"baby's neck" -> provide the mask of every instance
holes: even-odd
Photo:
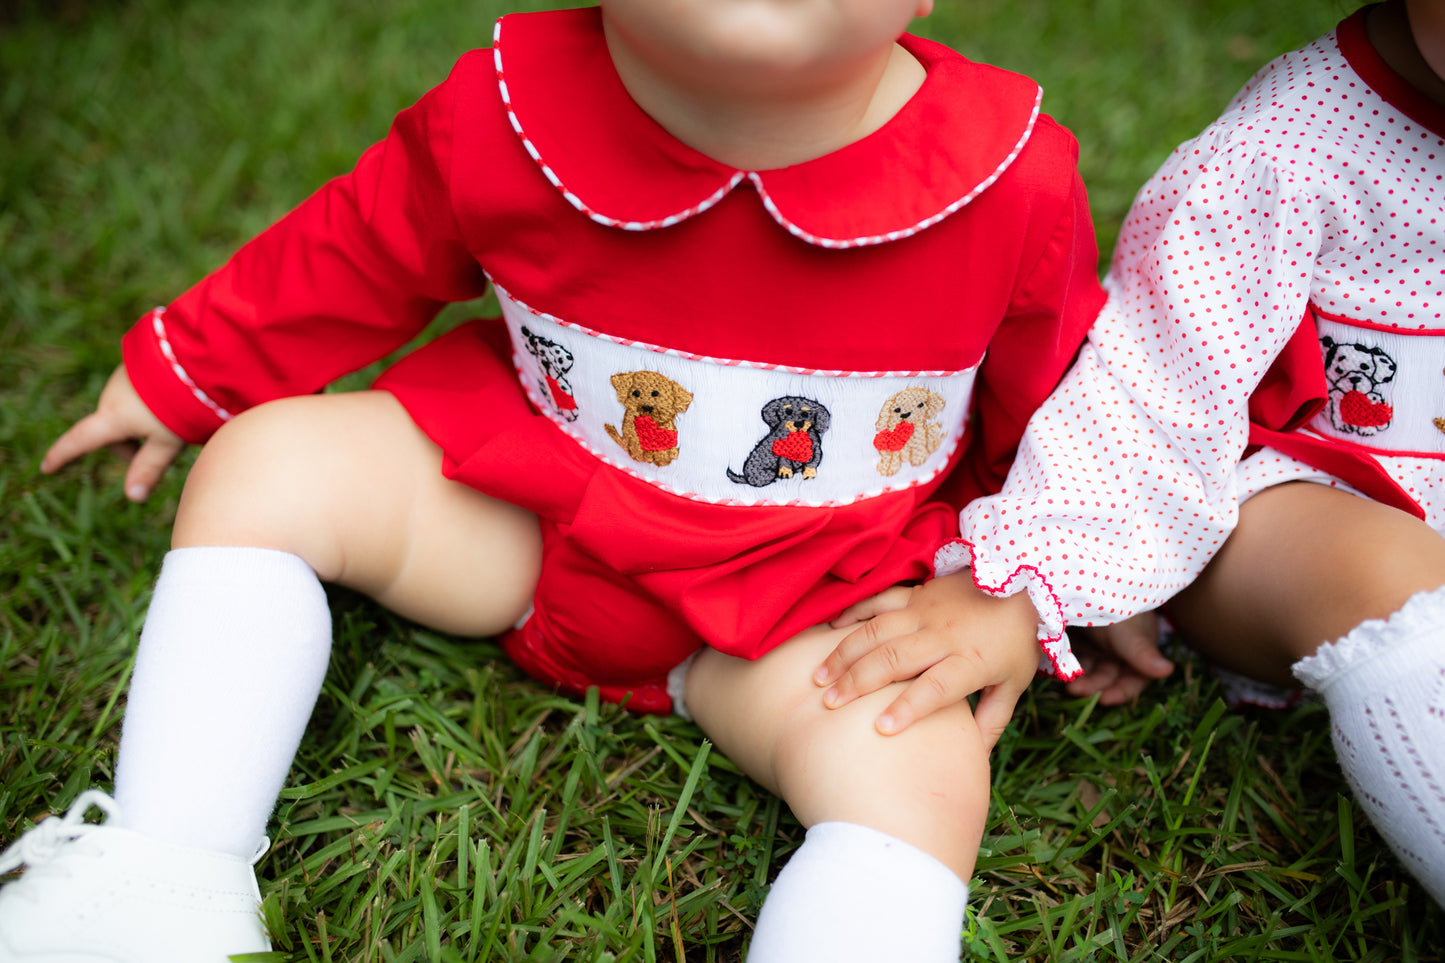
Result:
[[[749,95],[678,83],[654,71],[609,37],[609,48],[618,73],[631,96],[660,125],[679,140],[715,160],[745,170],[767,170],[796,164],[825,155],[869,135],[887,123],[922,86],[927,72],[915,58],[896,43],[859,70],[837,81],[789,92],[771,91]]]
[[[1445,105],[1445,38],[1445,5],[1434,0],[1388,0],[1369,10],[1366,22],[1367,35],[1372,45],[1386,63],[1413,86],[1435,103]]]

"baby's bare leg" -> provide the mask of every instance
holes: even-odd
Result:
[[[1445,905],[1445,723],[1445,539],[1414,516],[1340,491],[1309,483],[1292,483],[1262,493],[1243,505],[1239,526],[1201,579],[1172,605],[1172,616],[1190,641],[1225,666],[1270,682],[1287,682],[1291,674],[1321,696],[1328,709],[1336,754],[1362,808],[1409,870],[1417,876],[1436,901]]]
[[[1290,667],[1328,641],[1340,638],[1366,619],[1387,618],[1415,594],[1445,586],[1445,540],[1421,520],[1398,510],[1327,486],[1296,482],[1266,490],[1242,505],[1238,527],[1199,579],[1170,603],[1170,617],[1193,646],[1224,667],[1276,685],[1294,685]]]
[[[221,430],[202,452],[186,485],[174,533],[138,649],[117,765],[116,794],[126,826],[138,832],[188,846],[249,856],[263,831],[324,679],[330,650],[330,617],[320,580],[335,581],[369,594],[403,614],[446,631],[478,635],[504,630],[525,610],[535,585],[540,549],[537,523],[530,515],[442,478],[440,451],[417,429],[392,395],[373,392],[288,399],[247,411]]]
[[[898,735],[882,737],[873,726],[877,715],[897,696],[894,685],[834,711],[826,709],[811,674],[849,630],[818,628],[805,632],[753,663],[704,649],[687,675],[686,700],[689,711],[716,745],[761,784],[781,795],[810,834],[770,892],[750,953],[754,962],[788,958],[957,960],[964,899],[984,829],[990,795],[987,753],[966,703],[933,714]]]
[[[540,537],[534,516],[441,476],[441,454],[389,392],[363,392],[287,399],[253,409],[221,429],[202,452],[187,481],[173,533],[173,546],[242,545],[275,549],[299,556],[325,581],[353,587],[407,617],[439,629],[465,635],[490,635],[510,626],[530,605],[540,563]]]

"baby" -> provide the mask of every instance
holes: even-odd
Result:
[[[904,32],[932,0],[603,0],[599,7],[503,17],[488,49],[467,55],[358,162],[178,299],[137,323],[96,409],[54,444],[44,470],[119,440],[141,441],[125,484],[141,500],[185,443],[206,443],[188,479],[135,660],[113,796],[86,794],[69,820],[45,820],[11,850],[30,869],[0,892],[0,960],[210,961],[267,948],[251,864],[326,672],[331,630],[322,581],[353,587],[412,620],[455,634],[501,635],[507,655],[545,684],[652,712],[685,711],[736,764],[787,802],[809,833],[771,888],[750,946],[750,960],[957,960],[965,898],[990,799],[987,753],[1041,662],[1065,677],[1077,671],[1061,627],[1080,613],[1132,614],[1084,553],[1010,550],[1016,532],[1070,540],[1075,523],[1046,514],[975,519],[961,532],[959,510],[1000,487],[1028,419],[1068,368],[1101,302],[1093,237],[1071,137],[1040,111],[1037,85]],[[472,299],[492,288],[503,317],[470,323],[413,352],[364,393],[316,394],[318,388],[409,341],[445,302]],[[877,423],[884,405],[904,396],[928,403],[917,451],[881,464]],[[103,826],[80,821],[90,803],[108,813]],[[918,337],[889,337],[901,318]]]
[[[1167,605],[1170,617],[1190,643],[1226,669],[1274,687],[1302,685],[1323,697],[1340,763],[1363,810],[1437,903],[1445,904],[1445,480],[1445,35],[1445,5],[1434,0],[1392,0],[1360,9],[1325,37],[1266,66],[1208,129],[1176,151],[1139,194],[1121,233],[1106,286],[1111,294],[1076,368],[1031,428],[1043,448],[1090,444],[1106,429],[1119,454],[1109,470],[1123,469],[1116,517],[1163,536],[1133,559],[1141,573],[1173,568],[1184,583],[1207,561],[1204,572]],[[1119,658],[1097,663],[1070,690],[1119,702],[1160,672],[1152,634],[1129,627],[1112,636]],[[1170,594],[1136,582],[1121,587],[1156,605]],[[1250,698],[1291,702],[1299,693],[1251,689]],[[1079,413],[1110,410],[1107,429]]]

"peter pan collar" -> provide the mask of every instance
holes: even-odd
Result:
[[[1357,10],[1336,27],[1336,40],[1340,51],[1357,74],[1383,99],[1402,113],[1418,122],[1437,135],[1445,135],[1445,108],[1434,102],[1386,63],[1369,40],[1365,20],[1369,7]]]
[[[515,131],[546,177],[574,207],[603,225],[629,230],[663,229],[709,209],[745,180],[752,184],[770,215],[790,233],[817,246],[843,248],[880,243],[915,234],[962,208],[994,182],[1015,159],[1034,130],[1042,91],[1028,78],[967,60],[941,44],[905,34],[899,41],[928,71],[923,85],[894,118],[868,137],[815,160],[768,171],[746,171],[718,162],[676,140],[643,111],[626,92],[606,50],[598,8],[507,15],[496,23],[493,52],[500,93]]]

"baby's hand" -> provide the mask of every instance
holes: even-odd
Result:
[[[150,412],[133,387],[122,364],[113,372],[101,394],[96,411],[76,423],[54,442],[43,458],[41,472],[52,473],[79,456],[106,446],[131,462],[125,480],[125,495],[133,501],[144,501],[168,466],[185,446],[185,442]]]
[[[1172,672],[1173,665],[1158,649],[1158,618],[1155,612],[1147,611],[1114,625],[1080,630],[1071,628],[1071,634],[1081,636],[1073,647],[1084,670],[1084,674],[1068,683],[1066,689],[1074,696],[1085,697],[1098,693],[1103,705],[1118,705],[1135,699],[1152,680],[1164,678]]]
[[[1025,593],[998,599],[978,589],[968,571],[933,579],[917,587],[897,587],[847,609],[832,625],[840,627],[862,621],[862,626],[843,639],[813,676],[819,686],[830,686],[823,698],[826,705],[834,709],[896,681],[913,680],[876,720],[875,726],[885,735],[894,734],[934,711],[981,691],[975,716],[987,748],[991,749],[1011,718],[1015,704],[1038,670],[1037,615]]]

